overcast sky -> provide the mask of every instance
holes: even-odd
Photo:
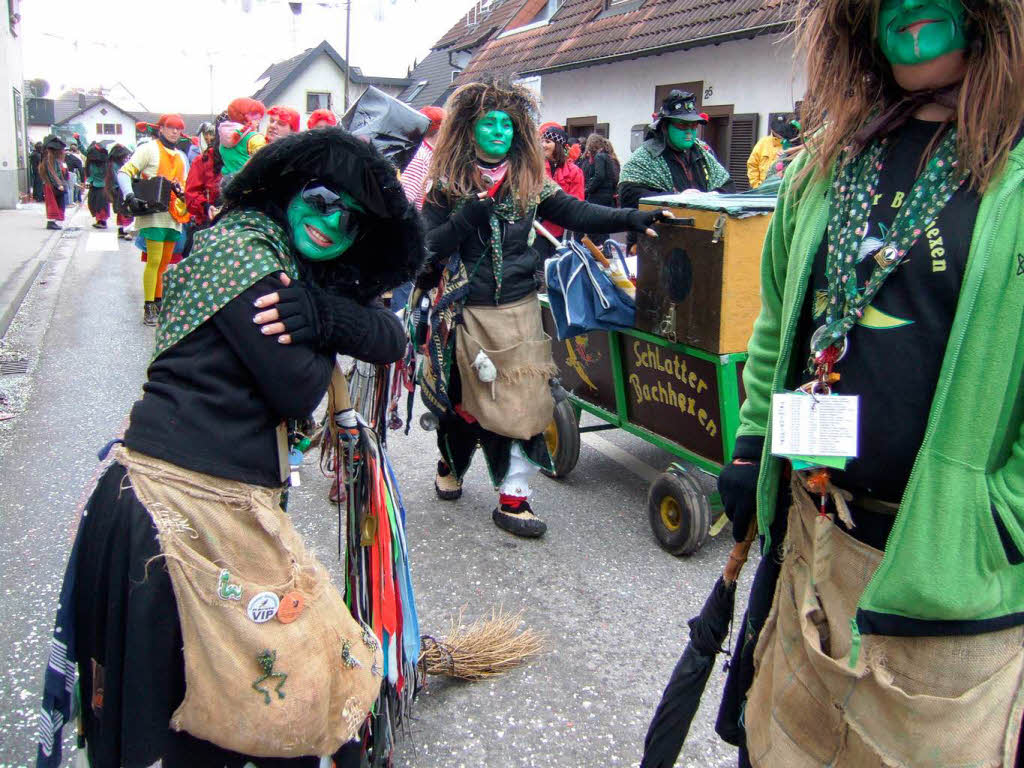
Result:
[[[300,15],[293,15],[285,0],[245,0],[251,11],[243,11],[243,0],[25,0],[21,3],[25,78],[42,77],[51,83],[51,98],[66,88],[108,86],[121,80],[150,111],[216,112],[234,97],[252,95],[257,77],[272,63],[283,60],[326,39],[344,56],[345,28],[344,0],[306,1]],[[423,59],[433,43],[473,5],[474,0],[352,0],[351,63],[370,75],[403,77],[415,59]]]

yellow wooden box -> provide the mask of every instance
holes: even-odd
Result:
[[[636,327],[660,336],[716,354],[744,352],[756,318],[760,310],[760,261],[763,244],[775,205],[775,197],[690,192],[642,199],[640,210],[669,209],[676,215],[677,220],[656,225],[659,238],[640,236],[638,250],[637,303]]]

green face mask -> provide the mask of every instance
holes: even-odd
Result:
[[[682,124],[670,120],[668,123],[667,134],[668,143],[674,149],[678,151],[688,150],[696,143],[697,132],[696,128],[684,123]]]
[[[487,162],[498,162],[504,159],[510,150],[514,134],[514,127],[511,117],[503,111],[494,110],[479,118],[474,126],[474,135],[478,154]]]
[[[954,51],[966,49],[967,45],[965,33],[965,9],[961,0],[882,0],[877,23],[877,41],[884,56],[892,65],[914,65],[927,62]]]
[[[287,218],[291,228],[293,243],[300,254],[310,261],[325,261],[337,258],[351,246],[358,234],[358,228],[351,215],[352,211],[363,212],[361,207],[347,192],[337,195],[323,187],[308,187],[294,197],[287,207]]]

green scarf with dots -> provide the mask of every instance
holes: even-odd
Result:
[[[267,215],[253,209],[237,209],[226,214],[212,226],[196,234],[191,256],[168,270],[164,277],[164,296],[156,337],[154,360],[210,319],[216,312],[257,282],[268,275],[284,271],[293,279],[298,279],[298,269],[291,252],[290,241],[284,229]]]
[[[562,189],[550,178],[546,178],[537,198],[521,203],[511,194],[504,194],[491,210],[489,247],[496,286],[495,297],[496,303],[500,303],[503,275],[503,257],[501,220],[512,223],[527,217],[533,218],[538,205]],[[468,201],[462,200],[455,205],[453,212],[458,210]],[[529,243],[532,245],[534,233],[531,228]],[[465,265],[460,262],[460,266],[465,270]],[[475,274],[476,265],[472,268]]]

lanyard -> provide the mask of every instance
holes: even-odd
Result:
[[[957,132],[954,126],[941,140],[899,210],[882,246],[872,253],[876,265],[864,286],[858,286],[856,270],[883,166],[888,139],[874,142],[857,158],[844,162],[835,176],[830,213],[826,259],[827,299],[825,322],[812,336],[810,367],[822,382],[831,375],[831,369],[845,354],[849,332],[873,300],[884,282],[900,264],[925,230],[929,229],[949,201],[965,181],[965,177],[957,168],[956,150]]]

